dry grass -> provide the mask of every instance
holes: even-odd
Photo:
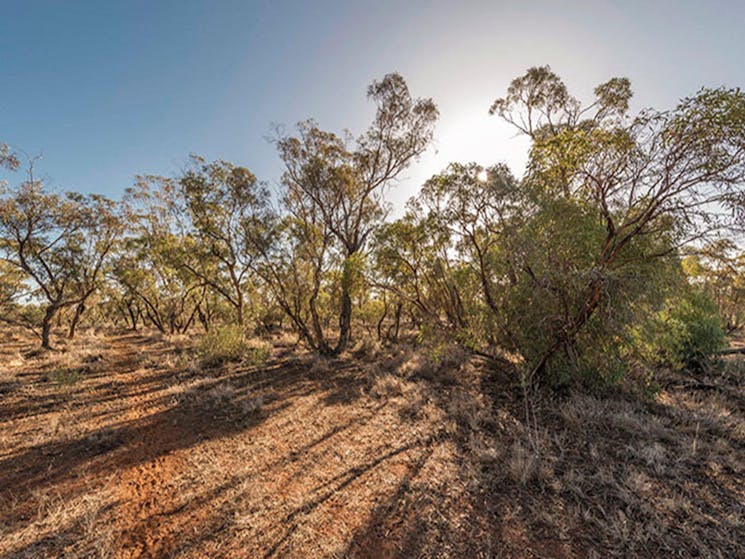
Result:
[[[510,373],[492,373],[486,364],[448,348],[359,344],[346,355],[332,360],[300,351],[288,337],[263,366],[235,363],[209,372],[198,366],[192,339],[145,335],[106,336],[88,333],[58,353],[34,354],[31,340],[11,333],[0,351],[0,558],[77,557],[724,557],[744,557],[745,407],[742,394],[745,365],[736,359],[701,379],[673,376],[662,380],[666,389],[652,402],[617,394],[601,398],[583,393],[561,398],[537,393],[526,411],[519,387]]]

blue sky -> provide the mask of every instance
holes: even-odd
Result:
[[[0,1],[0,140],[44,156],[39,167],[54,188],[106,193],[117,198],[138,173],[168,174],[179,170],[190,151],[243,164],[272,185],[276,185],[282,167],[268,139],[274,123],[289,125],[311,116],[327,129],[361,131],[373,112],[364,95],[367,83],[389,71],[401,71],[415,95],[435,98],[441,112],[436,145],[389,195],[398,208],[424,180],[452,160],[474,160],[486,164],[505,160],[519,174],[525,160],[525,142],[486,111],[493,99],[503,94],[510,80],[531,65],[550,64],[580,98],[590,94],[594,85],[615,75],[631,78],[637,106],[667,107],[704,85],[745,86],[745,1],[451,2],[345,2],[121,1]]]

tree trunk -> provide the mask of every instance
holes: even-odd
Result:
[[[399,339],[400,324],[402,311],[404,305],[399,301],[397,304],[395,316],[394,328],[393,341],[397,343]]]
[[[594,313],[599,305],[603,280],[601,279],[594,279],[590,285],[585,303],[572,319],[568,327],[561,331],[555,333],[554,341],[545,351],[530,375],[530,383],[539,383],[545,380],[549,363],[556,353],[563,347],[574,344],[577,336]]]
[[[242,327],[244,326],[244,307],[243,294],[240,288],[240,285],[236,285],[236,293],[237,297],[236,304],[236,310],[238,325]]]
[[[311,346],[323,355],[330,355],[334,353],[331,349],[326,339],[316,305],[316,301],[320,290],[321,278],[321,268],[318,264],[314,272],[314,288],[309,301],[309,308],[311,315],[311,325],[313,334],[315,338],[312,342],[310,340]]]
[[[49,305],[46,309],[42,323],[41,342],[41,348],[47,350],[51,349],[50,340],[51,329],[53,320],[58,309],[58,307],[54,305]]]
[[[137,330],[137,314],[133,305],[128,305],[127,307],[131,322],[131,330],[134,332],[138,331]]]
[[[340,331],[338,341],[333,353],[337,355],[344,351],[348,345],[351,335],[352,301],[348,291],[348,286],[344,284],[342,292],[341,311],[340,309],[339,326]]]
[[[738,348],[729,348],[713,352],[714,355],[726,355],[745,354],[745,347],[740,347]]]
[[[76,329],[79,322],[81,316],[86,309],[84,302],[81,302],[76,306],[74,314],[69,327],[68,336],[69,339],[73,339],[75,335]]]
[[[388,312],[388,303],[384,298],[384,311],[381,316],[377,323],[377,337],[378,341],[383,341],[383,325],[387,316]]]
[[[341,283],[341,306],[339,318],[339,338],[336,346],[333,351],[333,355],[338,355],[346,349],[351,338],[352,299],[351,294],[352,281],[351,258],[355,255],[355,250],[350,250],[345,260]]]
[[[199,321],[202,325],[205,331],[205,332],[209,332],[209,323],[207,317],[203,311],[200,304],[197,307],[197,314]]]

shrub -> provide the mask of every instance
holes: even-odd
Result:
[[[721,349],[725,344],[725,335],[724,324],[718,307],[708,294],[701,289],[696,288],[691,290],[686,296],[673,302],[663,314],[667,327],[665,339],[666,349],[674,361],[684,366],[698,369],[707,363],[713,353]]]
[[[246,339],[243,328],[237,325],[227,325],[214,328],[204,335],[198,344],[197,353],[203,366],[214,367],[228,362],[247,361],[251,364],[261,364],[268,358],[270,351],[268,344],[252,342]]]
[[[244,361],[247,361],[251,365],[261,365],[268,359],[271,354],[271,347],[269,343],[258,341],[248,341],[248,354],[244,357]]]
[[[647,337],[652,331],[652,339],[647,341],[647,351],[657,362],[679,369],[687,368],[698,371],[707,364],[713,354],[725,345],[725,334],[724,323],[717,305],[706,292],[697,287],[689,287],[681,297],[672,298],[667,301],[663,310],[654,317],[652,326],[647,328]]]

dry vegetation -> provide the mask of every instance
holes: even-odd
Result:
[[[321,358],[274,339],[274,350],[264,365],[230,364],[204,369],[190,337],[154,334],[84,335],[55,353],[35,353],[36,340],[6,331],[0,358],[0,556],[4,558],[77,557],[641,557],[745,557],[745,401],[741,392],[745,364],[739,356],[698,378],[669,372],[659,396],[647,400],[618,391],[600,396],[576,392],[567,397],[540,390],[526,399],[514,377],[460,351],[446,351],[446,358],[433,359],[429,350],[404,344],[390,348],[361,344],[337,358]]]

